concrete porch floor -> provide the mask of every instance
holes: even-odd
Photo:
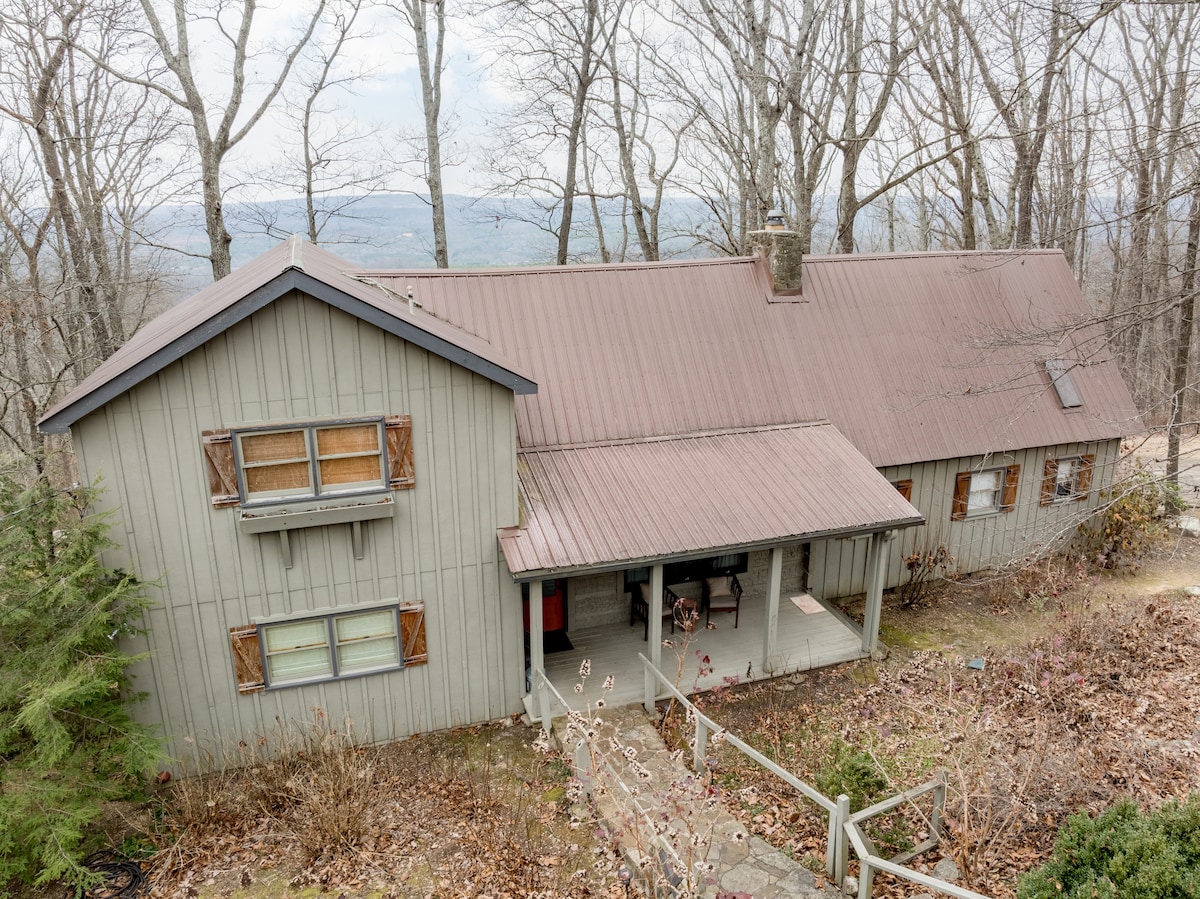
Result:
[[[705,630],[703,615],[689,643],[678,626],[673,635],[665,622],[662,637],[673,645],[663,647],[661,670],[686,693],[707,691],[726,683],[726,677],[744,683],[863,658],[861,629],[823,601],[821,611],[806,614],[783,595],[779,605],[776,653],[771,671],[764,671],[762,665],[766,610],[762,598],[743,599],[739,626],[735,630],[733,614],[713,614],[714,630]],[[650,656],[648,643],[643,639],[644,625],[641,621],[630,627],[626,622],[568,632],[574,649],[545,656],[547,676],[570,705],[580,709],[604,696],[607,705],[621,705],[643,701],[643,675],[638,653]],[[581,695],[575,692],[582,660],[591,660],[591,672]],[[614,689],[606,696],[601,685],[610,673],[614,678]],[[701,657],[707,654],[712,672],[700,676]],[[556,699],[552,704],[552,716],[566,713]]]

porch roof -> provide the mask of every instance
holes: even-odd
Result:
[[[523,525],[499,530],[500,543],[510,570],[520,581],[546,574],[634,567],[665,559],[694,557],[836,535],[874,532],[920,524],[925,520],[842,434],[826,421],[610,443],[532,450],[518,454]]]

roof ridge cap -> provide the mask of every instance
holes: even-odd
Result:
[[[538,445],[518,448],[518,455],[546,452],[568,451],[611,447],[616,446],[628,446],[727,436],[775,431],[795,430],[810,427],[833,426],[829,419],[818,419],[810,421],[765,425],[758,425],[729,428],[711,429],[678,434],[620,438],[601,441],[587,441],[572,443]]]

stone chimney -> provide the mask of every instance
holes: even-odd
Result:
[[[773,281],[774,291],[777,296],[798,296],[802,294],[802,257],[800,233],[787,228],[785,216],[780,210],[771,210],[767,216],[764,229],[748,233],[749,246],[755,252],[764,255],[768,262]]]

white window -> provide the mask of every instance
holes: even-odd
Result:
[[[237,459],[243,499],[246,504],[333,496],[383,490],[389,486],[382,419],[236,431]]]
[[[994,469],[971,474],[966,511],[967,515],[999,511],[1001,504],[1004,482],[1004,469]]]
[[[956,477],[951,516],[951,520],[961,521],[967,518],[1011,511],[1015,506],[1021,465],[1013,464],[1006,467],[960,472]]]
[[[260,626],[266,686],[273,686],[332,679],[402,667],[397,611],[394,607],[360,612],[351,612]]]
[[[1077,494],[1076,486],[1079,470],[1079,459],[1067,459],[1058,461],[1055,476],[1055,499],[1060,500],[1073,498]]]

